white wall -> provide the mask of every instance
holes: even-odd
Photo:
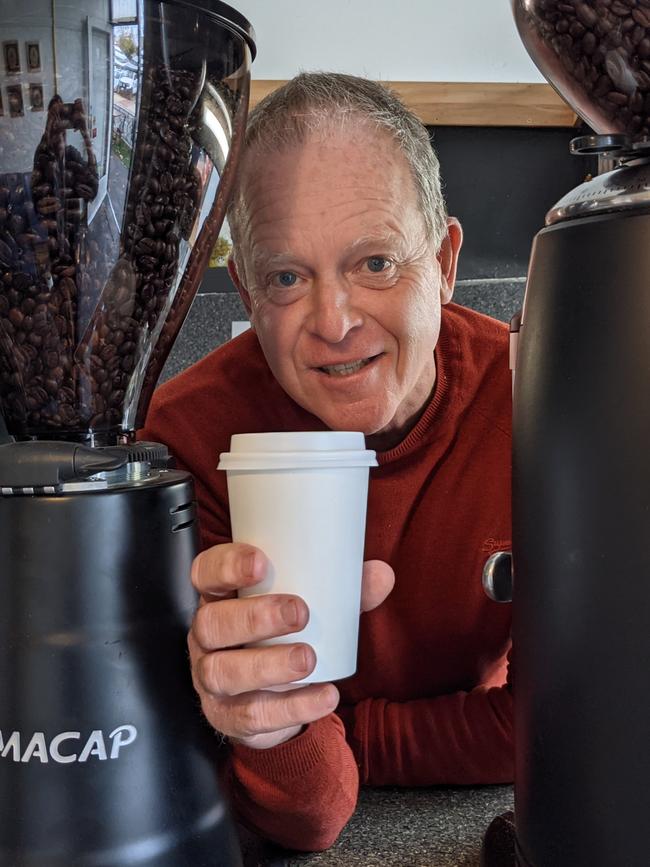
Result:
[[[258,54],[253,66],[253,77],[257,79],[287,79],[300,70],[329,70],[364,75],[378,80],[455,82],[470,81],[509,82],[540,82],[544,80],[528,56],[516,32],[508,0],[376,0],[229,0],[249,20],[256,31]]]

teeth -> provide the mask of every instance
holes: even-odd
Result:
[[[344,364],[329,365],[319,368],[330,375],[339,376],[344,376],[358,371],[368,363],[370,359],[361,359],[357,361]]]

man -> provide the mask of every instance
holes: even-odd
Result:
[[[424,128],[399,100],[377,84],[347,75],[303,74],[268,97],[251,114],[237,188],[228,216],[235,246],[229,271],[249,312],[253,330],[233,340],[157,391],[144,435],[165,442],[196,479],[204,549],[194,563],[192,579],[203,598],[189,637],[194,680],[207,720],[229,740],[229,786],[240,817],[265,836],[291,848],[320,849],[332,844],[354,809],[359,784],[425,785],[498,783],[512,780],[511,694],[505,679],[511,612],[485,599],[480,580],[483,561],[510,539],[510,395],[506,327],[488,318],[450,304],[462,234],[459,223],[445,214],[437,161]],[[315,665],[313,650],[301,643],[253,649],[245,645],[265,637],[299,631],[309,617],[304,601],[286,596],[234,598],[236,589],[260,581],[268,564],[263,551],[231,543],[225,475],[215,467],[233,432],[322,429],[362,430],[380,462],[370,479],[363,608],[376,609],[362,616],[357,674],[343,682],[283,691],[265,689],[304,677]]]

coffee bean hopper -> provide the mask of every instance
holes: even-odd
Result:
[[[573,152],[598,154],[615,167],[572,190],[551,209],[533,243],[521,322],[513,322],[513,342],[517,342],[514,387],[513,534],[514,593],[513,616],[516,765],[515,812],[517,865],[528,867],[646,867],[650,860],[647,830],[650,796],[650,399],[650,1],[644,0],[512,0],[517,27],[529,53],[546,78],[596,133],[572,141]]]
[[[192,478],[172,468],[164,446],[134,442],[161,369],[190,305],[219,233],[246,118],[254,35],[246,19],[218,0],[84,0],[50,3],[0,3],[0,30],[3,42],[0,115],[0,403],[3,419],[0,450],[0,813],[0,864],[4,867],[193,867],[240,864],[239,851],[217,779],[217,739],[202,719],[189,674],[185,636],[196,601],[187,578],[198,540]]]

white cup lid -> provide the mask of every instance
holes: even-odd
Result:
[[[365,438],[362,432],[336,431],[278,432],[232,435],[231,440],[231,452],[220,453],[219,470],[245,470],[338,467],[366,467],[377,466],[376,453],[365,448]]]

